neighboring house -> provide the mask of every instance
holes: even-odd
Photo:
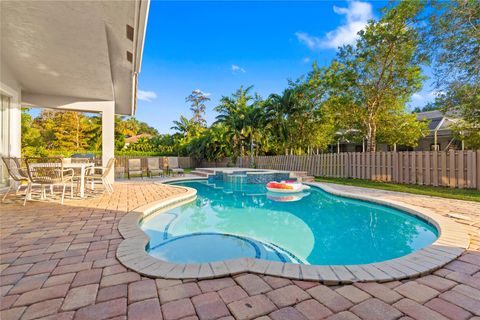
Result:
[[[421,112],[417,113],[417,120],[422,121],[429,121],[428,128],[430,132],[426,137],[419,139],[418,146],[413,150],[418,151],[431,151],[435,150],[440,151],[452,149],[462,149],[462,142],[454,138],[451,127],[457,120],[456,118],[445,115],[439,110]]]
[[[0,1],[0,39],[1,43],[0,84],[1,103],[0,122],[1,133],[0,146],[0,155],[21,157],[21,106],[100,113],[102,117],[102,158],[104,166],[109,158],[114,157],[114,125],[115,115],[131,115],[135,114],[138,75],[140,71],[149,5],[149,0],[132,0],[116,1],[101,0],[97,1]],[[0,185],[8,183],[5,167],[0,169]]]
[[[152,135],[147,133],[143,133],[143,134],[136,135],[129,137],[125,138],[125,144],[124,148],[127,148],[130,144],[134,144],[138,142],[138,140],[142,138],[150,139],[154,136]]]
[[[432,150],[442,151],[451,149],[455,150],[464,148],[462,142],[454,138],[451,126],[458,120],[454,117],[445,115],[439,110],[421,112],[417,113],[417,120],[422,121],[428,121],[429,135],[419,139],[417,147],[413,148],[399,145],[396,149],[398,151],[434,151]],[[346,137],[349,132],[345,132],[337,132],[338,139],[337,144],[332,144],[329,148],[329,152],[361,152],[366,150],[366,139],[363,143],[351,142]],[[377,144],[377,151],[393,151],[392,147],[385,144]]]

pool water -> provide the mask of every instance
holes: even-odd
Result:
[[[172,183],[197,189],[197,200],[159,214],[153,215],[144,220],[141,227],[151,239],[148,249],[150,255],[163,260],[179,263],[200,263],[245,257],[258,258],[277,261],[321,265],[340,265],[373,263],[399,257],[429,245],[436,240],[438,233],[437,229],[423,220],[396,209],[363,201],[335,196],[315,187],[300,194],[276,194],[268,192],[263,184],[250,184],[219,181],[214,183],[203,180]]]

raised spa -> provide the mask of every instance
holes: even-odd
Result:
[[[335,196],[314,187],[300,194],[274,194],[268,192],[263,184],[236,183],[227,181],[216,181],[198,180],[172,183],[176,185],[191,187],[197,190],[197,200],[158,214],[153,214],[143,220],[141,227],[151,239],[147,250],[150,255],[162,260],[178,263],[200,263],[247,257],[286,262],[321,265],[340,265],[363,264],[378,262],[403,256],[429,245],[437,239],[438,233],[436,228],[422,219],[392,208],[363,201]]]

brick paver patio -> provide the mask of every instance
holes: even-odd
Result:
[[[430,275],[408,281],[383,283],[356,283],[352,285],[328,286],[313,282],[296,281],[268,276],[245,274],[212,280],[186,281],[145,278],[124,268],[115,258],[116,249],[121,240],[117,227],[119,219],[129,211],[143,204],[174,195],[179,190],[168,186],[142,182],[115,184],[115,193],[84,200],[67,201],[64,206],[54,203],[29,202],[25,208],[17,203],[0,204],[1,247],[0,256],[0,316],[1,320],[20,319],[231,319],[358,319],[370,320],[382,319],[480,319],[480,204],[453,200],[342,186],[334,186],[352,192],[366,193],[428,208],[466,225],[471,237],[470,249],[459,258]]]

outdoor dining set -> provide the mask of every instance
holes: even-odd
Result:
[[[15,183],[11,183],[7,192],[3,195],[2,202],[4,201],[11,190],[16,184],[16,195],[20,192],[21,187],[25,188],[23,203],[24,206],[28,200],[32,200],[32,195],[39,195],[39,200],[44,200],[55,195],[55,189],[61,188],[61,203],[63,204],[66,190],[70,192],[70,197],[74,199],[74,194],[79,198],[85,198],[86,192],[95,190],[95,184],[101,184],[105,192],[112,193],[113,187],[108,177],[115,165],[115,158],[109,159],[105,166],[97,166],[92,158],[86,158],[74,157],[70,158],[56,157],[28,157],[24,158],[8,157],[1,157],[11,178]],[[178,166],[178,157],[152,157],[143,159],[137,158],[126,159],[125,170],[129,179],[134,175],[142,177],[147,176],[151,178],[155,175],[162,176],[177,174],[184,174],[184,170]]]
[[[25,205],[27,200],[31,200],[34,188],[40,188],[40,199],[43,200],[47,199],[47,192],[53,196],[56,187],[61,187],[61,202],[63,205],[66,190],[68,186],[70,193],[70,197],[73,198],[75,189],[77,195],[81,198],[85,198],[85,193],[86,185],[90,185],[90,189],[94,191],[95,183],[101,183],[105,191],[109,193],[113,192],[113,188],[108,178],[108,176],[114,166],[115,158],[110,158],[105,167],[96,166],[91,158],[73,158],[51,157],[29,157],[25,158],[5,157],[1,157],[4,163],[12,180],[16,181],[17,187],[16,192],[17,194],[22,187],[26,187],[23,205]],[[14,184],[10,182],[10,187],[4,195],[1,201],[4,201]]]

